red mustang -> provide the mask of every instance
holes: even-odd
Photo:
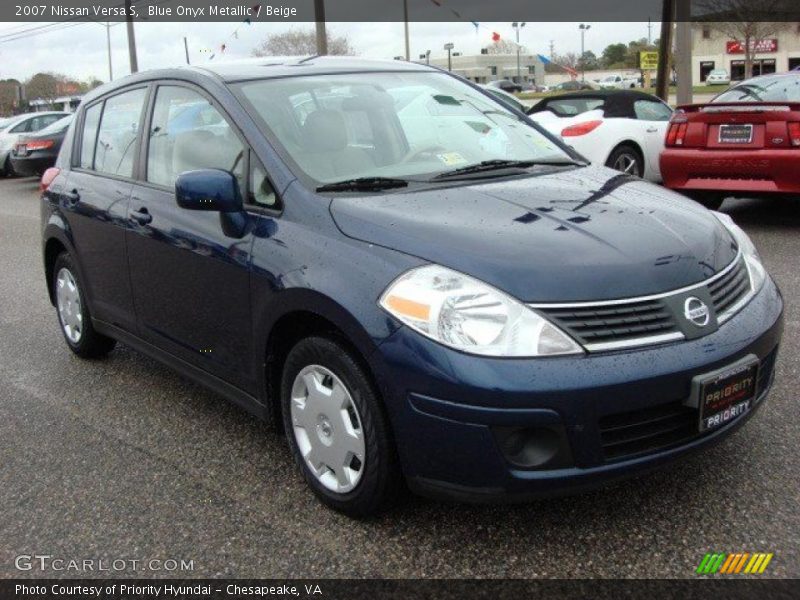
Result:
[[[790,72],[756,77],[740,83],[714,98],[711,103],[681,106],[673,115],[665,140],[665,149],[660,156],[660,168],[665,186],[688,195],[710,208],[718,208],[727,195],[778,193],[800,195],[800,72]]]

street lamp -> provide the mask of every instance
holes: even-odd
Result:
[[[513,22],[511,26],[515,29],[516,37],[516,43],[517,65],[517,83],[521,82],[520,55],[520,43],[519,45],[520,37],[520,29],[526,25],[526,22]]]
[[[451,52],[454,47],[454,43],[447,43],[444,45],[444,49],[447,50],[448,54],[448,71],[452,70],[451,56]]]
[[[579,28],[581,31],[581,53],[580,57],[581,71],[581,75],[582,81],[585,81],[585,62],[584,58],[585,50],[585,45],[584,40],[586,31],[588,31],[591,27],[591,25],[580,23]]]

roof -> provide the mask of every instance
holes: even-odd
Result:
[[[595,90],[583,90],[565,93],[554,96],[543,98],[542,103],[554,99],[565,99],[593,97],[607,98],[613,96],[619,99],[631,101],[639,99],[654,99],[653,95],[646,92],[633,89],[618,90],[616,89],[599,89]]]
[[[210,77],[225,83],[250,80],[306,75],[364,72],[398,71],[415,72],[440,72],[438,68],[417,63],[398,60],[382,60],[335,56],[318,56],[296,57],[264,57],[232,61],[209,62],[198,65],[144,71],[114,80],[95,89],[85,95],[84,101],[89,102],[99,96],[133,83],[161,79],[182,79],[192,81],[206,80]]]

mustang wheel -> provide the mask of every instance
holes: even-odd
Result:
[[[290,351],[284,367],[282,385],[282,404],[285,429],[294,456],[308,484],[319,498],[330,507],[353,516],[365,516],[381,510],[393,495],[401,480],[389,427],[378,396],[365,371],[347,347],[332,338],[311,337],[301,341]]]
[[[94,329],[88,307],[84,299],[81,286],[76,269],[69,254],[65,252],[57,257],[53,273],[53,289],[57,312],[63,335],[70,349],[76,354],[84,358],[97,358],[107,354],[114,348],[116,341],[98,333]]]

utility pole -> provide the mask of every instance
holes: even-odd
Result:
[[[189,54],[187,37],[184,36],[183,40],[184,44],[185,54],[186,64],[190,66],[190,59]]]
[[[324,0],[314,0],[314,4],[316,28],[316,46],[318,55],[327,55],[328,53],[325,17]]]
[[[549,57],[552,61],[555,57],[555,44],[554,40],[550,40],[549,45]]]
[[[105,26],[106,27],[107,39],[108,66],[109,74],[109,81],[113,81],[113,70],[112,63],[111,44],[111,40],[110,31],[111,25],[108,21]]]
[[[659,55],[657,77],[656,95],[666,102],[668,101],[669,81],[669,68],[672,43],[672,27],[674,19],[674,0],[662,0],[661,33],[659,43]]]
[[[131,12],[131,0],[125,0],[126,17],[128,44],[129,51],[130,69],[131,73],[135,73],[138,72],[138,64],[133,19]]]
[[[648,31],[648,36],[647,38],[648,42],[648,46],[652,45],[652,39],[651,35],[652,29],[652,23],[650,18],[648,16],[648,23],[647,27]]]
[[[676,46],[675,61],[677,81],[677,92],[676,96],[677,104],[688,104],[692,102],[692,71],[691,64],[692,42],[692,24],[690,20],[690,0],[676,0]]]
[[[524,22],[513,22],[511,26],[515,29],[516,35],[516,46],[517,68],[517,83],[520,83],[522,81],[521,77],[520,56],[520,46],[519,42],[520,38],[520,29],[524,27],[527,24]]]
[[[580,57],[581,75],[581,80],[585,82],[585,62],[584,58],[585,52],[585,34],[591,27],[591,25],[581,23],[579,26],[581,33],[581,53]]]
[[[410,52],[409,29],[409,19],[408,4],[408,0],[403,0],[404,18],[405,49],[405,60],[410,62]]]

